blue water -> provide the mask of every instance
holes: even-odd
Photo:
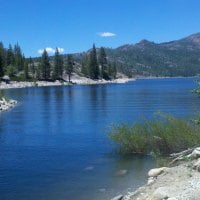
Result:
[[[200,107],[200,99],[189,91],[196,87],[192,78],[173,78],[171,79],[159,79],[139,80],[123,84],[115,84],[83,86],[45,87],[37,88],[13,89],[5,91],[6,95],[19,101],[18,105],[9,111],[0,114],[0,200],[66,200],[70,199],[81,200],[94,200],[109,199],[117,194],[127,192],[127,190],[136,188],[146,182],[146,172],[156,164],[150,157],[130,156],[123,157],[115,154],[114,150],[114,145],[107,139],[106,134],[109,126],[114,123],[123,122],[133,123],[146,117],[150,119],[156,111],[167,112],[179,117],[186,117],[198,111]],[[120,176],[119,174],[120,170],[127,170],[127,174]]]

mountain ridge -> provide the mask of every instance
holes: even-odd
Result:
[[[158,43],[144,39],[134,44],[125,44],[120,46],[116,48],[110,48],[104,47],[107,55],[107,60],[112,63],[115,62],[118,70],[120,72],[131,77],[140,76],[190,76],[195,76],[200,74],[200,32],[198,32],[185,37],[180,39],[167,42]],[[77,53],[72,54],[76,63],[77,63],[77,67],[81,68],[81,63],[84,56],[89,55],[90,49],[88,51]],[[63,55],[64,59],[66,59],[67,54]],[[97,47],[97,54],[99,50]]]
[[[181,39],[162,43],[157,43],[144,39],[137,43],[133,44],[126,44],[116,48],[117,49],[112,49],[106,48],[106,52],[110,61],[114,60],[118,62],[118,68],[122,69],[124,68],[133,75],[156,76],[192,76],[200,74],[200,33],[196,33]]]

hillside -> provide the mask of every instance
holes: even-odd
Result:
[[[182,39],[174,41],[163,43],[158,44],[147,40],[143,40],[138,43],[134,44],[129,44],[121,46],[115,49],[106,49],[109,60],[117,60],[118,65],[121,69],[125,68],[129,70],[133,75],[143,75],[150,76],[148,75],[157,76],[191,76],[196,75],[200,73],[200,33],[197,33]]]
[[[200,33],[196,33],[185,38],[168,42],[160,43],[156,43],[145,39],[135,44],[126,44],[114,49],[112,48],[105,48],[106,53],[108,61],[112,63],[115,62],[117,66],[119,72],[123,73],[129,76],[192,76],[200,74]],[[76,65],[75,70],[78,74],[80,73],[81,63],[87,53],[88,55],[90,51],[89,49],[88,51],[74,54],[73,55]],[[67,59],[67,55],[63,55],[65,60]],[[97,47],[97,52],[99,50]],[[34,59],[37,61],[37,58]],[[53,59],[53,57],[50,58]]]

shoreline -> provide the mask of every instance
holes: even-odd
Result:
[[[4,111],[10,110],[9,109],[14,107],[17,103],[17,101],[12,99],[7,99],[4,97],[3,96],[0,100],[0,113]]]
[[[199,76],[186,77],[182,77],[178,76],[179,77],[139,77],[129,78],[123,77],[125,78],[119,78],[111,80],[103,80],[105,79],[94,80],[84,77],[78,78],[76,77],[71,79],[71,83],[67,82],[69,81],[64,82],[56,81],[55,82],[43,81],[30,82],[26,81],[12,81],[8,84],[4,83],[5,82],[0,82],[0,90],[9,89],[21,88],[38,87],[58,86],[80,85],[89,85],[108,84],[123,84],[132,81],[150,79],[161,79],[180,78],[198,78]]]
[[[181,76],[169,77],[171,76],[165,77],[157,77],[151,76],[149,77],[135,77],[136,80],[147,79],[164,79],[177,78],[175,79],[181,78],[179,79],[184,78],[199,78],[199,76],[189,76],[187,77]]]
[[[172,160],[167,167],[156,168],[149,170],[147,183],[134,191],[129,192],[123,196],[124,195],[119,195],[110,200],[165,200],[163,199],[170,200],[199,200],[200,194],[200,147],[196,148],[191,148],[179,153],[171,154],[170,156]]]
[[[40,87],[57,86],[61,86],[78,85],[89,85],[106,84],[122,84],[126,83],[130,81],[136,81],[136,79],[134,78],[120,78],[108,81],[106,80],[94,80],[87,78],[83,78],[85,79],[71,79],[72,83],[66,82],[55,81],[55,82],[42,81],[30,82],[22,82],[12,81],[8,84],[0,82],[0,89],[4,90],[5,89],[25,88],[34,87]]]

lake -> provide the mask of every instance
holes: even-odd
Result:
[[[70,199],[81,200],[108,200],[112,197],[136,188],[147,182],[147,173],[149,169],[155,166],[154,160],[150,157],[146,156],[122,156],[116,154],[114,146],[108,139],[106,134],[112,124],[122,122],[134,123],[145,118],[151,119],[156,112],[160,111],[172,114],[178,117],[187,117],[197,112],[200,107],[200,99],[189,91],[196,87],[193,78],[172,78],[168,79],[142,79],[124,84],[91,85],[83,86],[77,85],[71,86],[30,88],[5,90],[5,94],[10,97],[19,101],[18,105],[14,108],[8,111],[0,114],[0,199],[5,200],[66,200]],[[127,173],[121,174],[122,170],[127,170]]]

